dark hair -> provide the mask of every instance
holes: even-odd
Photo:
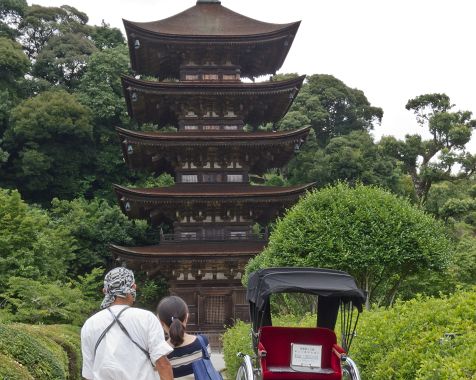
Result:
[[[177,296],[169,296],[160,301],[157,307],[157,314],[161,322],[163,322],[169,329],[170,341],[174,347],[181,345],[184,340],[185,328],[184,323],[188,313],[188,309],[187,305],[183,299]]]

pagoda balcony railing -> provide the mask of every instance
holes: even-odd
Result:
[[[196,235],[188,233],[182,234],[160,234],[160,239],[161,243],[181,241],[245,241],[262,241],[266,242],[268,240],[269,234],[265,232],[266,233],[248,233],[244,234],[222,233],[204,234],[206,235],[196,234]]]

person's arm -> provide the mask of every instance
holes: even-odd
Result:
[[[173,374],[172,367],[169,361],[166,356],[162,356],[157,359],[155,367],[159,374],[161,380],[173,380]]]

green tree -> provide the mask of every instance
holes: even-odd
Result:
[[[19,86],[18,81],[25,75],[29,68],[30,64],[29,60],[23,52],[20,45],[14,41],[6,38],[0,37],[0,144],[4,132],[8,127],[11,110],[18,101]],[[0,166],[5,157],[2,160],[2,151],[0,146]]]
[[[97,309],[97,305],[93,302],[87,300],[81,292],[80,287],[75,287],[70,283],[66,283],[59,281],[40,281],[22,277],[9,277],[6,287],[0,295],[3,299],[6,305],[3,311],[4,318],[11,321],[35,324],[71,324],[78,325],[82,324],[90,313]],[[9,312],[10,316],[6,315],[5,312]]]
[[[49,39],[47,44],[38,54],[32,68],[32,74],[38,78],[42,78],[55,85],[63,85],[71,89],[77,86],[86,68],[87,62],[89,57],[96,49],[93,43],[85,34],[79,33],[67,33],[53,36]]]
[[[67,263],[71,258],[73,254],[75,243],[67,228],[59,224],[53,222],[46,212],[38,208],[27,205],[21,198],[19,192],[0,189],[0,273],[0,287],[4,289],[9,278],[13,276],[22,277],[38,280],[42,278],[57,279],[65,279],[67,268]]]
[[[5,134],[4,144],[10,155],[9,161],[5,164],[9,182],[13,186],[17,186],[25,198],[38,202],[49,201],[52,197],[71,198],[84,192],[84,176],[90,170],[92,137],[91,113],[89,109],[78,102],[75,96],[63,91],[46,91],[35,97],[21,102],[12,112],[12,122]]]
[[[409,110],[413,110],[420,125],[427,128],[431,135],[431,139],[425,140],[419,135],[407,135],[404,142],[393,137],[383,137],[380,144],[387,154],[401,161],[403,170],[411,177],[416,195],[420,204],[425,204],[432,184],[437,181],[466,177],[470,176],[476,167],[476,158],[465,151],[465,146],[470,140],[473,130],[476,126],[476,120],[471,119],[471,111],[450,111],[453,107],[447,94],[425,94],[409,100],[405,107]],[[456,164],[462,165],[458,174],[453,174],[452,170]]]
[[[251,260],[246,269],[247,273],[260,268],[274,266],[306,266],[332,268],[348,271],[355,277],[361,287],[367,291],[367,307],[370,300],[380,300],[388,304],[392,303],[399,288],[408,276],[418,273],[425,269],[440,270],[446,266],[450,250],[450,244],[444,226],[432,217],[392,194],[383,190],[358,184],[353,188],[341,183],[334,186],[311,192],[305,197],[277,222],[267,247],[262,253]]]
[[[97,49],[102,50],[113,48],[124,45],[124,38],[121,31],[117,28],[112,28],[102,20],[101,26],[93,26],[90,32],[90,35]]]
[[[314,129],[318,146],[324,146],[334,137],[345,135],[353,131],[372,130],[375,123],[379,123],[384,115],[381,108],[371,106],[369,102],[362,91],[348,87],[341,81],[331,75],[319,74],[309,76],[295,100],[289,112],[278,124],[279,129],[291,129],[292,124],[296,128],[309,125]]]
[[[0,0],[0,37],[5,37],[13,40],[18,34],[17,30],[18,24],[19,24],[28,5],[27,4],[26,0]]]
[[[0,84],[4,89],[4,86],[10,86],[12,82],[23,76],[28,71],[30,64],[29,60],[23,52],[20,45],[14,41],[6,38],[0,37]]]
[[[289,164],[286,172],[289,182],[293,184],[316,182],[319,187],[339,181],[345,181],[352,184],[360,182],[366,185],[376,185],[390,189],[396,193],[405,194],[406,190],[402,175],[396,160],[385,155],[367,131],[354,131],[346,135],[332,138],[325,147],[320,147],[312,140],[314,136],[310,136],[309,141]]]
[[[87,31],[87,23],[88,19],[87,15],[70,6],[52,7],[45,7],[38,5],[32,5],[25,10],[24,15],[18,26],[19,38],[27,54],[31,58],[36,58],[39,53],[47,44],[51,37],[66,33],[83,33]]]
[[[108,247],[110,243],[121,245],[144,245],[158,242],[158,234],[151,230],[145,221],[131,221],[123,214],[117,205],[110,206],[106,201],[99,199],[87,200],[80,198],[70,201],[53,199],[50,214],[51,218],[57,223],[69,231],[76,241],[74,255],[69,262],[69,276],[74,278],[79,275],[90,272],[97,267],[105,268],[113,266],[114,262]]]
[[[121,125],[127,114],[124,98],[122,92],[121,75],[130,72],[128,50],[125,44],[116,47],[95,52],[89,59],[87,69],[78,89],[78,97],[80,101],[91,109],[97,123],[109,127]]]
[[[129,60],[127,47],[123,44],[116,47],[95,52],[89,59],[88,65],[77,92],[78,98],[82,104],[86,105],[93,111],[94,123],[94,131],[93,136],[94,140],[95,160],[94,174],[91,179],[91,192],[96,195],[110,197],[111,183],[123,183],[128,180],[130,174],[124,163],[115,127],[127,125],[131,120],[128,118],[120,80],[120,76],[129,71]]]

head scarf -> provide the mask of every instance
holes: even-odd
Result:
[[[135,282],[134,275],[132,271],[126,268],[122,267],[117,267],[108,272],[105,277],[104,282],[104,289],[105,297],[101,305],[102,309],[109,307],[113,303],[117,297],[125,298],[127,294],[131,294],[135,301],[136,295],[136,291],[133,287]]]

